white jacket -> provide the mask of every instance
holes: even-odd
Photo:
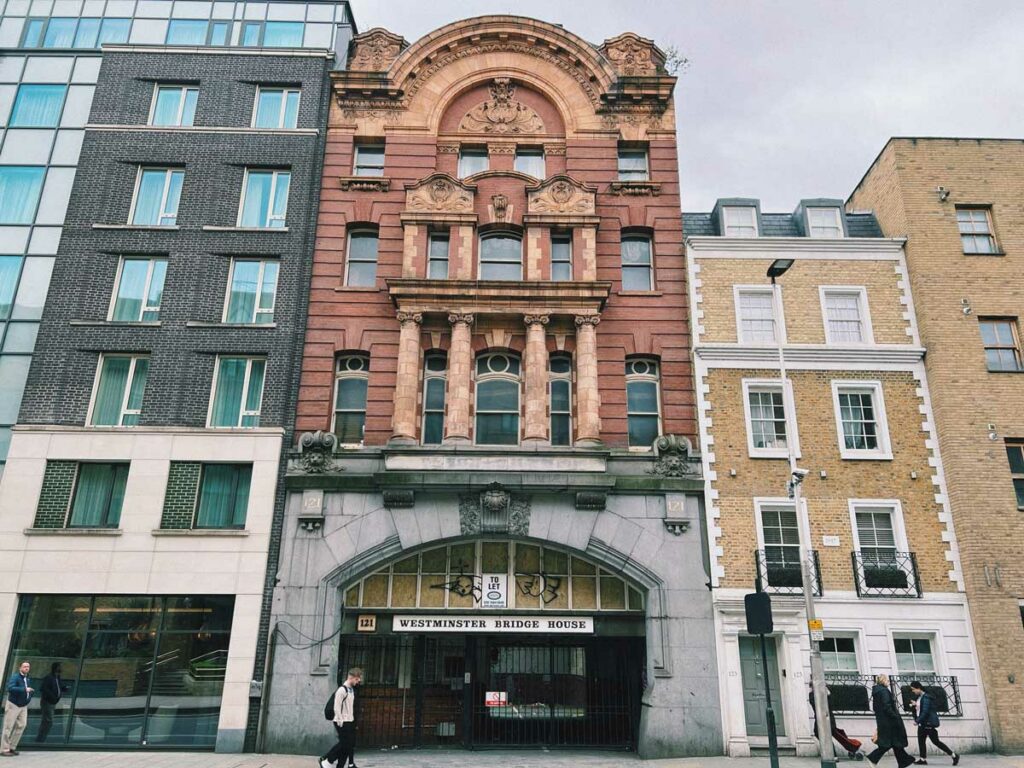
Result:
[[[345,722],[354,722],[354,690],[342,685],[336,690],[334,701],[334,723],[342,726]]]

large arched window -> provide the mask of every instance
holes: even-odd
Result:
[[[479,280],[522,280],[522,243],[521,238],[511,233],[502,232],[485,235],[480,239],[480,251]]]
[[[628,426],[628,443],[630,447],[651,448],[655,439],[660,435],[660,373],[658,361],[650,358],[634,358],[626,361],[627,416]]]
[[[509,353],[490,353],[478,356],[476,371],[476,395],[475,400],[476,418],[475,443],[481,445],[516,445],[519,441],[520,381],[520,359]]]
[[[368,387],[369,357],[357,354],[337,357],[333,432],[341,445],[360,445],[363,441],[365,423]]]
[[[550,356],[549,367],[550,413],[550,436],[551,444],[555,446],[568,446],[572,444],[571,411],[571,385],[572,369],[571,358],[563,353]]]
[[[431,444],[441,444],[443,439],[444,423],[447,361],[444,352],[435,352],[426,355],[424,363],[423,410],[422,443],[426,445]]]

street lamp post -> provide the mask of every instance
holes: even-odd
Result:
[[[836,768],[836,761],[831,734],[831,721],[828,708],[828,696],[820,651],[811,626],[816,618],[810,568],[812,552],[802,534],[800,544],[801,578],[810,647],[811,680],[814,694],[814,705],[820,749],[820,761],[822,768]],[[776,282],[794,263],[794,259],[775,259],[766,272],[771,281],[773,309],[773,325],[779,356],[780,381],[782,388],[790,477],[788,485],[788,494],[793,500],[798,522],[801,515],[801,485],[806,472],[797,467],[796,445],[794,438],[796,431],[792,419],[795,409],[787,382],[784,351],[781,330],[782,306],[780,288]]]

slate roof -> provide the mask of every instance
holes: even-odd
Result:
[[[770,237],[801,237],[793,213],[761,213],[761,236]],[[849,237],[882,238],[884,235],[873,213],[844,213]],[[718,235],[711,213],[691,213],[683,212],[683,236],[714,236]]]

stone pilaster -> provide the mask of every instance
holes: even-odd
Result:
[[[470,396],[473,360],[471,342],[471,329],[474,319],[472,314],[451,313],[448,318],[452,326],[451,344],[449,349],[446,400],[447,412],[445,424],[444,443],[464,443],[470,441]]]
[[[582,243],[581,254],[582,273],[580,279],[584,281],[593,281],[597,280],[596,237],[596,227],[591,226],[581,227],[580,234],[580,238]]]
[[[523,442],[548,442],[547,398],[548,366],[545,338],[545,327],[549,321],[548,315],[525,315],[524,319],[527,329],[524,363],[525,397],[524,424]]]
[[[541,242],[544,230],[539,227],[528,227],[526,234],[526,258],[525,263],[526,267],[525,272],[524,279],[529,280],[542,280],[541,267],[543,257]]]
[[[394,443],[416,443],[417,405],[417,396],[420,366],[420,325],[423,317],[420,313],[398,312],[397,317],[400,327],[396,382],[394,393],[393,431],[390,441]]]
[[[576,350],[577,390],[576,394],[578,422],[576,445],[600,445],[600,396],[598,386],[598,377],[596,327],[600,320],[600,314],[576,316],[575,321],[577,328]]]
[[[474,260],[473,256],[474,236],[475,231],[473,226],[460,225],[453,228],[453,241],[450,247],[450,259],[449,276],[455,279],[460,279],[464,280],[473,279],[474,271]]]
[[[404,241],[403,246],[402,278],[425,277],[425,275],[416,275],[417,247],[420,230],[419,225],[408,223],[404,223],[403,228]]]

